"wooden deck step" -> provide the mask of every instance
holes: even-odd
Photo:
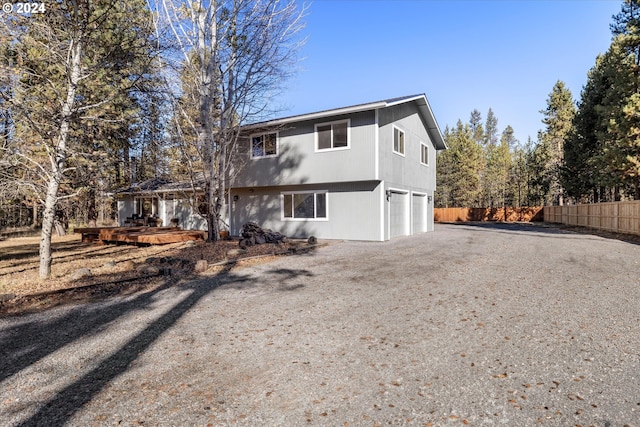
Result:
[[[197,230],[183,230],[177,227],[97,227],[93,228],[77,228],[74,232],[82,234],[82,242],[89,242],[112,243],[117,242],[157,245],[182,242],[192,240],[204,240],[205,232]]]

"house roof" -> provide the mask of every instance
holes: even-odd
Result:
[[[156,178],[158,179],[151,179],[137,183],[134,183],[128,188],[123,189],[116,192],[118,194],[130,194],[153,193],[162,193],[183,192],[192,190],[194,185],[189,181],[184,181],[174,182],[167,180]],[[201,187],[202,182],[195,182],[196,189]]]
[[[434,115],[425,94],[417,94],[378,101],[333,109],[285,117],[251,124],[244,126],[245,129],[268,127],[284,125],[289,123],[307,120],[315,120],[337,115],[354,113],[390,107],[411,102],[415,102],[421,115],[427,129],[437,150],[445,150],[447,147]]]

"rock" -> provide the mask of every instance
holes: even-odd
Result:
[[[122,263],[124,264],[122,264],[125,270],[132,270],[135,268],[135,264],[133,261],[129,260],[126,261]]]
[[[208,268],[208,262],[205,260],[198,260],[195,265],[194,270],[196,273],[200,273],[206,271]]]
[[[226,253],[228,257],[237,257],[242,255],[245,251],[239,248],[240,249],[232,249],[228,251]]]
[[[116,262],[114,261],[109,261],[104,264],[104,267],[109,268],[114,268],[116,266]]]
[[[86,268],[80,268],[70,275],[70,280],[74,281],[87,277],[91,277],[92,273],[90,269]]]
[[[196,244],[196,242],[192,240],[185,242],[185,247],[194,247]]]
[[[250,246],[268,243],[280,243],[284,242],[286,238],[283,234],[266,229],[262,229],[260,226],[253,222],[244,223],[240,233],[243,238],[239,242],[240,248],[245,248]]]
[[[16,297],[16,295],[14,294],[9,293],[5,294],[0,294],[0,303],[2,303],[10,300]]]
[[[157,275],[160,273],[160,269],[158,267],[150,265],[142,265],[138,267],[135,270],[142,274],[151,275]]]

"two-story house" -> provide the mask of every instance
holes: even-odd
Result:
[[[382,241],[398,236],[425,232],[433,229],[433,195],[436,184],[436,151],[447,148],[425,95],[415,95],[273,120],[247,126],[249,158],[230,191],[229,225],[231,234],[236,236],[245,222],[251,221],[289,236],[315,236],[319,238]]]
[[[232,236],[238,235],[243,224],[250,221],[292,237],[307,237],[312,235],[318,238],[383,241],[397,236],[415,234],[433,230],[433,195],[436,184],[436,151],[447,148],[425,95],[415,95],[272,120],[245,126],[241,143],[244,167],[240,171],[229,191],[224,219]],[[203,228],[204,224],[166,184],[154,190],[150,188],[141,193],[130,189],[119,202],[119,218],[122,226],[125,215],[144,211],[146,202],[149,211],[157,214],[166,226],[172,217],[180,217],[183,228]]]

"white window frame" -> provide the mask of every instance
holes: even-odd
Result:
[[[314,124],[314,144],[315,152],[324,152],[344,150],[350,149],[351,137],[351,130],[350,119],[345,119],[328,122]],[[343,147],[333,147],[333,125],[341,124],[346,122],[347,126],[347,145]],[[332,125],[331,136],[331,148],[319,148],[318,127]]]
[[[289,191],[280,193],[281,215],[281,221],[300,221],[304,222],[311,221],[329,221],[329,199],[327,190],[310,190],[306,191]],[[298,194],[314,194],[314,218],[305,218],[285,217],[285,213],[284,209],[286,196],[292,196]],[[317,216],[317,204],[316,195],[318,194],[324,194],[325,198],[325,217],[319,218]],[[294,209],[293,203],[291,208]],[[295,210],[291,213],[294,214]]]
[[[429,166],[429,145],[421,141],[420,144],[420,163],[425,166]],[[423,161],[423,155],[425,149],[426,151],[426,162]]]
[[[279,132],[275,131],[273,132],[266,132],[251,134],[249,138],[249,143],[250,159],[260,159],[276,157],[279,155],[279,147],[280,143]],[[253,139],[257,137],[263,137],[267,135],[271,135],[275,133],[276,141],[276,153],[267,155],[259,156],[254,156],[253,143]],[[264,139],[263,141],[263,150],[264,148]]]
[[[392,149],[393,153],[397,154],[403,157],[405,157],[406,147],[406,132],[402,129],[399,127],[394,125],[392,128]],[[402,147],[403,151],[397,151],[395,148],[395,133],[397,129],[402,135],[403,136],[402,141]]]

